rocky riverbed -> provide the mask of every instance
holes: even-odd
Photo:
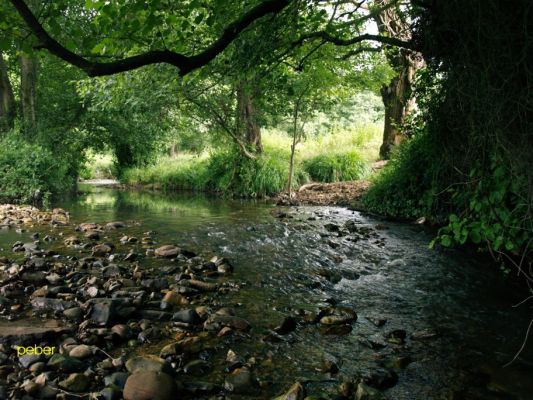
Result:
[[[415,297],[426,290],[437,290],[450,283],[445,278],[435,287],[431,272],[426,283],[411,285],[413,277],[403,276],[405,261],[388,256],[386,265],[379,261],[380,250],[400,254],[389,226],[382,223],[369,224],[333,209],[275,209],[265,222],[238,224],[226,229],[219,222],[201,233],[190,232],[175,238],[163,231],[163,219],[154,224],[133,219],[106,220],[98,213],[96,222],[79,219],[60,208],[45,213],[31,207],[0,206],[0,224],[10,232],[15,232],[20,240],[11,241],[0,254],[0,398],[21,399],[47,398],[156,399],[375,399],[462,398],[521,398],[521,389],[508,383],[521,377],[514,369],[511,379],[502,380],[499,366],[464,363],[459,344],[463,338],[451,328],[455,324],[476,330],[479,324],[463,325],[459,311],[450,327],[444,318],[432,316],[429,325],[422,320],[430,316]],[[54,355],[32,354],[18,356],[16,346],[55,346]],[[405,281],[394,290],[379,276],[393,274]],[[427,299],[434,311],[442,313],[440,300]],[[459,306],[449,300],[443,304],[454,310]],[[416,257],[406,258],[416,270]],[[477,351],[464,351],[468,359]],[[469,285],[470,277],[459,277]],[[421,319],[412,314],[418,308]],[[285,257],[292,262],[279,264]]]
[[[252,326],[233,309],[224,306],[224,293],[239,290],[239,283],[231,279],[233,268],[230,260],[214,255],[208,259],[174,244],[157,245],[153,232],[145,232],[141,237],[129,236],[127,223],[115,221],[100,224],[89,222],[70,224],[67,211],[57,209],[43,213],[34,207],[0,206],[0,218],[5,226],[30,233],[32,241],[12,243],[12,256],[0,257],[0,308],[4,321],[0,327],[0,397],[16,399],[33,398],[63,398],[82,395],[112,399],[123,398],[127,400],[174,399],[178,396],[197,398],[202,396],[229,393],[246,396],[260,396],[262,388],[270,386],[268,380],[260,380],[253,374],[258,364],[269,361],[255,356],[246,358],[232,351],[230,343],[249,336]],[[327,335],[342,335],[350,332],[357,315],[352,309],[331,304],[316,314],[302,312],[298,315],[288,316],[266,335],[257,340],[277,343],[304,323],[316,325]],[[380,370],[355,387],[352,382],[345,383],[340,390],[349,397],[357,390],[357,398],[381,398],[378,392],[365,384],[380,388],[395,385],[398,376],[391,370]],[[214,367],[209,361],[210,354],[222,348],[227,353],[221,373],[225,379],[217,383],[203,382],[199,379]],[[58,350],[53,355],[35,354],[17,354],[17,346],[48,346]],[[302,383],[295,383],[281,399],[304,399],[306,390]],[[336,373],[339,369],[333,357],[324,361],[324,372]],[[42,237],[31,229],[42,224],[50,224],[50,233]],[[406,333],[398,331],[389,334],[390,343],[402,343]],[[145,268],[138,262],[142,257],[159,260],[150,268]],[[329,229],[338,230],[332,224]]]

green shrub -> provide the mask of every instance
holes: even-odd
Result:
[[[422,134],[403,143],[396,151],[387,165],[372,179],[373,183],[369,190],[363,198],[363,204],[366,209],[374,213],[395,218],[415,218],[429,215],[434,207],[433,170],[435,158],[432,151],[433,147],[427,135]]]
[[[529,246],[533,231],[533,225],[528,204],[522,194],[527,190],[528,184],[524,176],[515,176],[504,164],[501,159],[493,158],[490,173],[482,177],[480,168],[475,168],[470,172],[471,184],[468,190],[451,188],[450,192],[458,213],[449,215],[448,225],[440,229],[438,238],[432,243],[438,242],[446,247],[456,244],[464,244],[468,242],[487,245],[493,254],[507,252],[517,255]]]
[[[248,197],[262,197],[272,195],[281,192],[286,189],[286,184],[288,177],[288,161],[289,157],[288,152],[280,150],[274,150],[266,154],[261,154],[255,159],[250,159],[233,150],[213,154],[209,161],[207,169],[208,181],[208,186],[213,190],[232,195]],[[302,174],[297,174],[295,178],[295,185],[298,185],[298,180],[303,178]]]
[[[0,202],[36,203],[47,199],[52,194],[57,194],[70,189],[75,185],[75,179],[69,174],[70,167],[52,154],[48,149],[36,144],[30,144],[17,135],[11,134],[0,141]]]
[[[367,170],[366,164],[362,159],[358,152],[352,151],[352,152],[332,154],[321,154],[309,159],[305,160],[303,164],[306,171],[313,180],[321,182],[335,182],[361,179],[366,174]]]

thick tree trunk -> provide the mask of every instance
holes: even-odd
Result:
[[[245,145],[249,147],[254,153],[261,153],[263,149],[261,138],[261,131],[257,119],[257,112],[253,103],[253,96],[250,87],[245,83],[241,83],[237,90],[237,130],[242,138],[243,137]]]
[[[406,117],[415,106],[415,101],[411,94],[414,77],[417,70],[421,65],[421,61],[414,59],[411,54],[405,53],[396,56],[394,68],[399,72],[392,80],[389,85],[383,86],[381,90],[381,94],[385,110],[385,115],[383,141],[380,150],[380,156],[384,159],[389,158],[392,149],[403,141],[406,137],[400,129]]]
[[[6,64],[1,53],[0,54],[0,134],[1,134],[13,128],[16,114],[16,108],[14,96],[11,84],[9,78]]]
[[[415,100],[411,96],[414,77],[417,70],[423,66],[424,62],[421,55],[404,49],[387,49],[385,53],[390,64],[397,74],[390,83],[381,89],[381,93],[385,109],[385,114],[383,142],[380,148],[380,157],[388,160],[393,147],[400,143],[406,137],[399,128],[404,123],[405,118],[415,105]],[[400,14],[396,5],[392,5],[374,16],[379,31],[381,35],[393,37],[404,40],[411,40],[411,33],[409,24]],[[375,0],[374,6],[383,7],[391,3],[391,0]]]
[[[20,87],[22,118],[24,130],[27,135],[31,135],[33,130],[35,127],[37,119],[36,114],[36,100],[37,78],[37,61],[34,57],[23,55],[20,58],[21,76]]]

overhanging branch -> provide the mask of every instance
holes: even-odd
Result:
[[[71,51],[50,36],[23,0],[10,0],[13,5],[28,27],[40,42],[39,47],[44,48],[65,61],[83,70],[90,76],[99,76],[110,75],[135,69],[147,65],[159,63],[167,63],[179,68],[179,73],[183,76],[194,70],[207,64],[219,54],[245,29],[256,20],[268,14],[276,14],[280,12],[289,4],[290,0],[266,0],[250,10],[239,19],[228,25],[217,40],[204,50],[196,55],[188,56],[168,50],[155,50],[111,62],[101,62],[91,61]]]
[[[338,46],[348,46],[367,41],[372,41],[388,45],[412,50],[416,50],[414,43],[409,41],[406,41],[392,37],[370,34],[363,34],[352,38],[346,39],[336,37],[324,31],[316,31],[318,32],[313,32],[302,35],[293,45],[299,45],[309,40],[320,39],[325,42],[328,42]]]

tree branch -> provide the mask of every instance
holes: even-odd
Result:
[[[293,45],[299,45],[308,40],[318,39],[340,46],[348,46],[366,41],[373,41],[388,45],[412,50],[416,50],[414,43],[409,41],[406,41],[392,37],[369,34],[364,34],[348,39],[346,39],[335,37],[324,31],[316,31],[318,32],[313,32],[302,35]]]
[[[188,56],[168,50],[155,50],[107,63],[91,61],[69,50],[49,35],[23,0],[10,0],[13,5],[28,27],[40,42],[39,47],[44,48],[65,61],[83,70],[91,77],[98,76],[110,75],[135,69],[146,65],[158,63],[167,63],[179,68],[180,75],[185,75],[196,69],[206,65],[225,49],[240,33],[256,20],[268,14],[276,14],[280,12],[289,4],[290,0],[266,0],[250,10],[239,19],[231,23],[225,28],[220,37],[204,50],[196,55]]]

